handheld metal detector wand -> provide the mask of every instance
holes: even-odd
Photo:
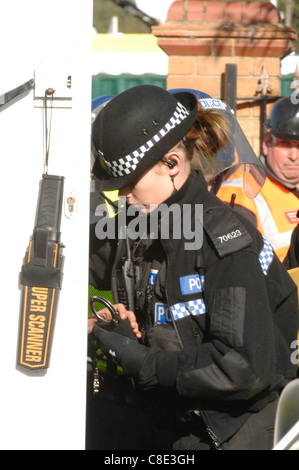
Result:
[[[64,255],[62,253],[64,247],[60,239],[60,232],[64,186],[64,177],[48,175],[48,166],[49,146],[47,137],[46,142],[46,157],[44,173],[39,184],[39,191],[34,228],[25,256],[21,270],[19,280],[21,292],[18,347],[17,356],[17,366],[32,370],[43,370],[49,367],[59,295],[62,285]],[[46,136],[48,131],[46,128]],[[47,108],[45,103],[46,113]]]

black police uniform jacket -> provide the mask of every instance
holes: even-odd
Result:
[[[166,296],[173,323],[181,348],[177,351],[160,350],[153,352],[152,360],[145,363],[141,370],[138,381],[140,387],[160,390],[169,395],[170,409],[175,414],[173,396],[178,395],[183,410],[197,409],[206,424],[220,444],[237,432],[251,414],[260,411],[268,403],[276,398],[283,387],[296,376],[297,365],[291,362],[291,358],[298,331],[298,307],[296,286],[268,243],[250,222],[232,210],[209,192],[201,172],[193,170],[184,186],[166,201],[168,205],[179,204],[183,211],[184,203],[192,206],[195,215],[195,205],[203,205],[203,234],[202,247],[194,250],[185,249],[190,240],[172,238],[160,240],[166,254]],[[107,281],[113,271],[113,265],[117,240],[110,241],[91,243],[90,272],[90,283],[104,290],[109,288]]]

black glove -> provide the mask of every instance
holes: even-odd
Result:
[[[150,349],[141,344],[135,339],[131,339],[126,336],[113,332],[108,332],[96,324],[93,330],[93,334],[97,341],[99,347],[106,357],[121,365],[126,375],[133,377],[138,377],[142,364],[145,358],[149,353]]]
[[[175,387],[176,379],[179,368],[179,353],[176,351],[163,351],[156,347],[149,348],[141,344],[135,339],[131,339],[126,336],[113,332],[109,332],[97,325],[94,326],[93,333],[99,347],[104,354],[122,366],[124,373],[128,376],[136,379],[139,385],[145,390],[149,390],[160,385],[168,387]]]

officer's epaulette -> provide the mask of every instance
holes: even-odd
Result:
[[[218,254],[221,258],[251,246],[253,241],[251,236],[236,213],[227,205],[215,197],[208,197],[204,204],[203,219],[203,224],[204,230],[212,242]]]

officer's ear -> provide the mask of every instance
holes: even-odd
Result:
[[[166,163],[169,169],[169,172],[170,176],[176,176],[180,171],[182,167],[183,163],[183,154],[180,150],[176,149],[168,153],[164,158],[164,163]]]

